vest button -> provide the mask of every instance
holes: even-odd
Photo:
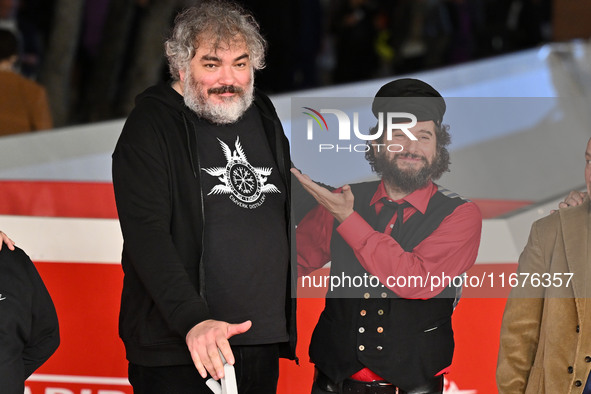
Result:
[[[366,316],[366,312],[367,314],[366,310],[361,310],[360,313],[361,316]]]
[[[577,387],[581,387],[582,385],[582,384],[581,380],[576,380],[578,381],[575,381],[574,385]]]
[[[385,312],[381,309],[379,310],[378,311],[378,315],[382,316],[384,313]]]
[[[387,298],[387,293],[386,292],[382,292],[381,295],[382,298]]]
[[[585,362],[587,362],[587,363],[591,362],[591,357],[590,356],[586,356],[585,358]]]
[[[384,329],[383,331],[383,327],[378,327],[377,330],[378,333],[383,333]]]
[[[567,368],[567,372],[570,374],[572,374],[574,370],[572,366],[570,366]]]
[[[580,327],[578,324],[576,327],[576,332],[579,333],[580,331]]]
[[[370,293],[364,293],[363,297],[366,299],[369,299],[370,297]]]
[[[375,348],[379,351],[380,351],[384,348],[382,346],[378,346]]]
[[[365,349],[364,345],[360,345],[359,347],[359,351],[364,351]]]
[[[364,327],[360,327],[359,329],[359,333],[364,333],[365,331]]]

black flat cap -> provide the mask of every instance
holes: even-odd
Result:
[[[410,113],[416,116],[418,121],[425,121],[432,120],[437,124],[441,124],[446,108],[445,102],[439,92],[430,85],[418,79],[405,78],[392,81],[386,84],[379,89],[372,104],[372,112],[378,118],[378,113],[397,112],[405,112]],[[406,119],[404,121],[408,122],[410,120]]]

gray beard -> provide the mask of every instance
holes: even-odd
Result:
[[[224,102],[219,104],[215,104],[210,101],[203,92],[202,84],[194,80],[189,70],[187,70],[187,77],[183,83],[183,96],[185,105],[195,112],[199,116],[215,124],[229,124],[237,122],[250,106],[254,99],[254,79],[252,76],[250,85],[245,89],[235,88],[239,90],[235,96],[231,97],[220,97]]]

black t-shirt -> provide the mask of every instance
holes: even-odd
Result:
[[[286,188],[280,176],[265,135],[259,113],[255,106],[251,106],[239,121],[233,124],[218,126],[202,120],[197,129],[197,142],[205,209],[205,225],[204,252],[206,296],[213,319],[236,323],[251,320],[253,324],[249,331],[231,338],[230,342],[235,345],[244,345],[283,342],[288,340],[285,311],[286,283],[289,253],[289,249],[285,218]]]

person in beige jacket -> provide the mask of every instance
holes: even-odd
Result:
[[[528,242],[519,259],[518,272],[519,281],[513,288],[506,305],[502,321],[499,352],[496,376],[498,389],[501,394],[526,393],[544,394],[591,393],[591,382],[588,378],[591,370],[591,284],[591,251],[591,205],[588,195],[580,205],[563,208],[535,222],[532,226]],[[591,190],[591,140],[588,141],[585,154],[585,178],[588,194]]]

